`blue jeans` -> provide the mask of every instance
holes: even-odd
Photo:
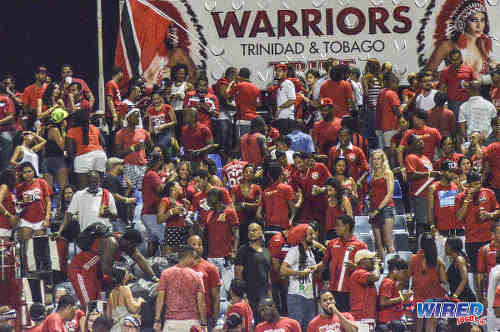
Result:
[[[306,331],[309,323],[315,316],[315,312],[314,308],[315,304],[313,299],[308,299],[299,295],[291,294],[287,294],[288,317],[294,319],[298,321],[302,328],[302,331]]]
[[[1,132],[0,133],[0,169],[4,169],[9,165],[9,161],[12,155],[14,146],[13,145],[13,140],[15,133],[13,132],[7,131],[3,131]]]
[[[361,114],[362,128],[361,132],[362,136],[368,139],[368,138],[375,137],[375,109],[368,107],[367,106]]]
[[[215,143],[220,145],[221,148],[227,151],[231,149],[233,145],[233,128],[232,121],[228,119],[224,119],[222,120],[218,120],[212,121],[212,123],[214,138]]]

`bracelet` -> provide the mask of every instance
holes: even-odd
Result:
[[[453,294],[452,297],[454,298],[458,298],[458,295],[457,294]]]
[[[131,146],[130,148],[131,152],[135,152],[135,146]]]
[[[406,302],[405,301],[404,297],[401,291],[399,291],[399,295],[402,302]]]

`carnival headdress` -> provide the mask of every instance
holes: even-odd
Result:
[[[439,14],[436,20],[436,28],[434,36],[435,41],[438,42],[449,39],[453,39],[453,37],[464,32],[466,28],[467,20],[470,16],[478,12],[487,12],[484,0],[447,0],[443,5]]]

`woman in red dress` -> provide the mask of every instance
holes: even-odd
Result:
[[[325,240],[330,240],[337,237],[335,229],[337,219],[346,214],[353,218],[353,213],[351,203],[348,197],[344,194],[344,190],[340,182],[335,178],[330,178],[325,182],[325,186],[328,198],[328,205],[326,213],[324,229],[325,235]]]

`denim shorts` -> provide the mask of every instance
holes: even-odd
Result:
[[[370,222],[374,227],[379,228],[383,227],[386,219],[390,219],[390,218],[394,219],[395,215],[395,208],[392,206],[385,206],[374,218],[370,218]]]
[[[55,175],[58,171],[64,168],[68,168],[66,164],[65,159],[64,157],[47,157],[42,159],[41,164],[41,173],[46,174],[51,174]]]

